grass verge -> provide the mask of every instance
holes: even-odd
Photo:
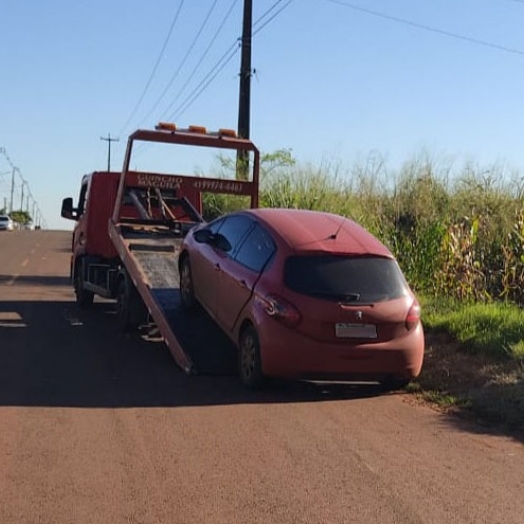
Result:
[[[524,313],[519,307],[502,303],[461,305],[455,302],[445,301],[435,302],[427,299],[423,300],[425,312],[424,321],[426,333],[426,350],[424,366],[420,377],[408,387],[408,391],[420,398],[446,411],[471,417],[480,422],[524,437],[524,364],[522,354],[524,335]]]

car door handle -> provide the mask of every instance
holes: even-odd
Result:
[[[219,264],[217,263],[214,268],[216,272],[217,271],[220,271],[221,269]]]
[[[241,281],[237,281],[238,286],[244,289],[247,289],[247,284],[245,280],[239,280]]]

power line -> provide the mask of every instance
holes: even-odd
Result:
[[[444,30],[402,18],[375,11],[365,8],[340,0],[324,0],[347,8],[377,17],[392,21],[427,31],[453,38],[498,50],[510,53],[524,56],[524,51],[514,48],[512,48],[482,40],[458,34],[450,31]]]
[[[154,112],[179,74],[182,68],[197,42],[201,35],[218,1],[219,0],[215,0],[208,11],[208,12],[187,51],[177,69],[171,78],[160,96],[154,105],[138,125],[139,128],[144,121],[148,119],[150,115]]]
[[[284,5],[267,20],[259,27],[254,31],[252,36],[254,36],[260,32],[263,29],[272,21],[285,9],[294,1],[292,0],[288,0]],[[269,15],[270,12],[278,6],[283,0],[278,0],[253,24],[255,28],[255,26],[260,23],[263,18]]]
[[[108,144],[108,156],[107,171],[110,172],[111,170],[111,143],[114,142],[118,142],[120,138],[111,138],[111,134],[110,136],[109,132],[107,137],[100,137],[100,139],[107,142]]]
[[[163,119],[165,114],[169,111],[180,97],[194,76],[216,40],[233,10],[233,9],[238,2],[238,0],[234,0],[215,33],[201,57],[186,81],[172,101],[166,109],[160,119]]]
[[[11,174],[11,179],[8,187],[9,195],[9,213],[16,211],[15,206],[15,199],[20,198],[20,207],[19,211],[23,211],[24,205],[24,199],[26,204],[26,211],[29,212],[29,198],[31,198],[34,206],[38,208],[39,215],[38,218],[38,226],[40,222],[47,228],[46,222],[41,212],[37,202],[33,196],[28,182],[24,177],[20,169],[13,164],[5,148],[0,147],[0,154],[6,161],[10,168],[9,173],[2,173],[2,175]],[[38,217],[34,216],[30,216],[34,223],[36,223]],[[27,187],[27,192],[24,196],[24,187]],[[4,201],[7,202],[7,197],[4,197]]]
[[[226,51],[217,62],[198,84],[181,103],[165,120],[175,121],[187,111],[206,90],[220,73],[239,51],[241,39],[240,36]],[[269,19],[264,22],[262,26],[258,27],[254,34],[258,34],[263,29],[294,0],[287,0],[287,2]],[[253,23],[254,28],[279,5],[285,0],[277,0],[270,8]],[[151,144],[139,144],[135,153],[136,154],[146,149]],[[146,118],[150,115],[150,111]],[[144,146],[141,149],[140,145]]]
[[[141,95],[129,117],[123,126],[118,134],[121,135],[127,127],[136,113],[146,94],[155,75],[159,65],[163,57],[168,43],[172,35],[175,26],[177,22],[185,0],[181,0],[181,1],[175,14],[167,34],[163,44],[162,48],[150,75],[143,90]]]
[[[240,37],[230,46],[217,62],[198,84],[169,116],[165,120],[176,120],[200,97],[218,75],[232,59],[239,50]],[[253,28],[256,28],[254,35],[258,33],[263,29],[294,0],[287,0],[285,4],[268,19],[263,20],[268,16],[285,0],[277,0],[274,4],[261,15],[253,24]],[[193,77],[195,72],[200,66],[208,51],[221,29],[237,1],[235,0],[229,10],[212,39],[211,42],[204,52],[204,56],[200,60],[192,72],[190,76],[174,99],[166,109],[160,118],[163,119],[167,112],[179,98]],[[157,107],[178,74],[180,70],[181,65],[168,85],[153,107],[141,121],[139,127],[150,116]],[[197,38],[202,31],[216,3],[215,1],[201,27],[197,35]],[[183,61],[184,62],[197,39],[196,38]],[[258,25],[263,22],[262,26]]]
[[[242,39],[239,37],[222,56],[218,62],[182,103],[167,119],[175,121],[201,96],[201,95],[230,61],[239,50],[239,43]],[[287,2],[269,19],[264,22],[262,26],[258,27],[252,36],[257,34],[263,29],[279,14],[294,0],[287,0]],[[277,0],[272,6],[253,23],[254,28],[279,5],[285,0]],[[217,72],[213,74],[216,68],[219,68]],[[234,51],[231,52],[234,47]]]
[[[198,85],[168,118],[168,120],[176,121],[200,96],[218,75],[239,51],[239,44],[237,43],[230,47],[228,51],[224,54],[218,62]]]

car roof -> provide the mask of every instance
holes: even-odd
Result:
[[[262,209],[251,209],[246,211],[268,226],[278,235],[294,250],[298,252],[314,252],[347,253],[359,255],[368,254],[389,257],[394,257],[391,253],[380,241],[358,224],[350,219],[334,214],[326,212],[294,209],[260,208]]]
[[[6,215],[0,215],[0,219],[5,220],[10,220],[10,217]]]

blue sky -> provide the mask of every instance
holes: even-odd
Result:
[[[251,137],[263,152],[289,147],[299,161],[317,163],[328,160],[349,164],[375,150],[382,154],[392,169],[424,150],[437,157],[446,156],[482,164],[503,163],[520,170],[524,169],[524,1],[512,0],[295,0],[279,13],[288,0],[253,0],[254,18]],[[0,0],[0,145],[26,180],[50,228],[68,228],[72,225],[58,217],[62,197],[77,195],[81,175],[107,166],[107,143],[99,138],[108,134],[121,139],[112,148],[112,168],[120,169],[127,135],[138,127],[150,128],[159,120],[171,119],[180,125],[199,124],[212,129],[237,126],[239,53],[228,55],[241,33],[242,0],[118,0]],[[10,164],[0,153],[0,208],[9,196]],[[224,66],[196,99],[189,98],[216,69],[217,64]],[[275,19],[260,18],[275,4]],[[150,78],[149,86],[136,112],[135,108]],[[159,62],[160,54],[172,26],[172,33]],[[15,190],[15,202],[20,200],[20,185]],[[225,56],[232,56],[227,63],[218,61]]]

